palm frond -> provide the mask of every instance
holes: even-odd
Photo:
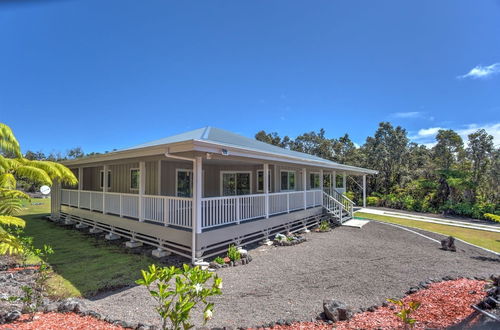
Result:
[[[30,196],[23,192],[18,190],[8,189],[0,188],[0,198],[14,198],[30,200]]]
[[[13,171],[14,170],[21,165],[18,160],[14,159],[6,158],[1,155],[0,156],[0,173],[4,173]]]
[[[9,153],[13,153],[20,158],[21,154],[20,147],[19,143],[15,137],[10,127],[2,123],[0,123],[0,151]]]
[[[18,217],[4,215],[0,215],[0,226],[11,226],[19,227],[24,228],[25,226],[25,221],[22,219]],[[1,227],[1,230],[5,230]]]
[[[21,242],[18,237],[7,232],[0,227],[0,255],[9,254],[18,254],[22,252],[23,250],[23,246]]]
[[[20,177],[22,177],[31,181],[42,184],[52,185],[52,181],[49,175],[43,170],[39,168],[31,166],[25,165],[21,165],[15,169],[15,174]]]
[[[0,188],[9,189],[15,189],[16,187],[16,180],[13,174],[7,172],[7,173],[0,174]]]
[[[62,183],[73,185],[77,185],[78,181],[73,172],[63,165],[55,162],[49,161],[39,161],[35,160],[31,161],[29,160],[23,159],[19,161],[24,165],[35,167],[44,170],[49,176],[52,180],[56,180]]]
[[[16,198],[0,198],[0,215],[9,216],[11,216],[19,214],[22,209],[22,203],[20,199]]]

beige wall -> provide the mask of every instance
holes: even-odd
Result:
[[[192,170],[192,162],[177,161],[155,160],[146,162],[146,182],[145,193],[148,195],[159,195],[175,196],[176,192],[176,169],[187,169]],[[204,163],[203,166],[203,177],[204,197],[213,197],[221,195],[220,187],[221,171],[251,171],[252,191],[253,194],[258,193],[257,188],[257,171],[263,169],[263,165],[225,165]],[[132,163],[113,165],[108,166],[111,173],[111,187],[107,190],[111,192],[130,193],[138,193],[138,191],[130,189],[131,180],[129,171],[133,168],[139,168],[139,162]],[[281,171],[288,170],[294,171],[296,176],[296,190],[302,190],[302,167],[275,165],[270,164],[269,167],[271,174],[271,187],[270,192],[281,192],[280,185]],[[83,177],[83,189],[88,190],[101,191],[100,182],[100,171],[104,168],[101,166],[84,168]],[[320,171],[307,169],[307,189],[310,189],[310,173]],[[161,180],[161,191],[158,186]],[[159,171],[160,161],[161,163],[161,170]],[[75,175],[79,172],[76,168]]]

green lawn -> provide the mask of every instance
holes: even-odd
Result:
[[[33,203],[43,203],[43,205],[27,205],[21,216],[26,222],[25,234],[34,237],[34,245],[40,248],[44,244],[52,245],[55,254],[49,256],[48,261],[53,268],[55,273],[49,280],[49,291],[51,295],[58,297],[83,296],[92,296],[99,292],[132,284],[140,277],[140,270],[145,268],[155,260],[141,255],[128,254],[125,248],[114,245],[101,239],[94,238],[72,229],[68,229],[44,219],[50,209],[50,199],[32,199]],[[32,263],[37,260],[27,260]]]
[[[356,212],[354,217],[377,220],[401,225],[405,226],[429,231],[455,237],[470,243],[492,250],[496,252],[500,252],[500,233],[491,232],[485,231],[451,226],[406,219],[392,216],[378,215],[360,212]]]

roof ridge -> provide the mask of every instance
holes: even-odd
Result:
[[[204,129],[204,130],[201,136],[201,139],[205,139],[204,140],[208,139],[209,133],[210,135],[211,127],[212,126],[206,126]]]

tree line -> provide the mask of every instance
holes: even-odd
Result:
[[[373,169],[379,171],[379,175],[369,176],[367,181],[368,205],[381,206],[423,212],[443,213],[478,218],[484,218],[491,214],[500,215],[500,149],[495,146],[493,137],[482,128],[469,135],[466,144],[458,133],[450,129],[442,129],[437,132],[435,145],[430,147],[410,141],[407,130],[400,126],[394,127],[390,122],[381,122],[373,136],[367,137],[365,143],[358,147],[347,134],[337,138],[327,138],[323,129],[302,134],[293,139],[288,136],[281,137],[277,132],[260,131],[254,136],[257,140],[281,147],[314,155],[343,164]],[[349,194],[360,202],[361,192],[354,179],[348,181]]]

